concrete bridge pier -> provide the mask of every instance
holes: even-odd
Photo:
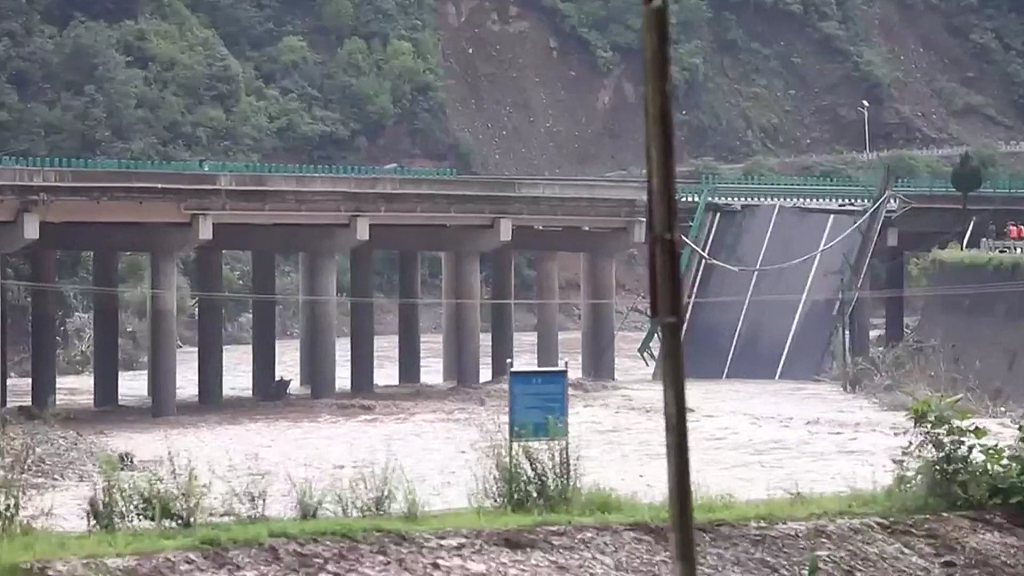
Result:
[[[490,320],[492,355],[491,377],[494,382],[508,376],[508,360],[513,358],[514,318],[513,300],[514,290],[514,250],[507,245],[491,252],[492,262]]]
[[[560,317],[558,300],[559,296],[557,252],[538,252],[534,260],[536,273],[535,281],[537,302],[535,306],[537,341],[537,367],[557,367],[559,363],[559,321]]]
[[[864,360],[870,356],[870,336],[869,297],[862,293],[858,297],[850,310],[849,323],[849,344],[851,357],[855,360]]]
[[[197,287],[200,294],[198,301],[198,395],[200,405],[219,405],[223,399],[223,346],[224,300],[216,295],[224,293],[222,250],[200,246],[196,252],[197,277]]]
[[[308,353],[308,360],[303,363],[309,378],[310,395],[314,399],[324,399],[332,397],[336,391],[336,340],[337,296],[337,256],[333,250],[322,250],[308,253],[305,260],[308,264],[308,290],[309,304],[307,322],[303,328],[307,341],[305,349]]]
[[[420,263],[420,253],[415,251],[399,251],[399,292],[398,319],[398,354],[399,384],[421,384],[421,342],[419,301],[421,292]]]
[[[375,331],[374,320],[374,281],[373,248],[368,243],[353,247],[350,251],[350,283],[352,299],[350,306],[350,385],[352,394],[372,393],[374,389],[374,359],[375,355],[374,344]]]
[[[148,360],[149,381],[151,386],[152,412],[153,417],[175,416],[176,412],[176,364],[177,342],[176,319],[176,290],[177,270],[176,253],[171,250],[161,250],[151,253],[151,289],[149,319],[150,342]]]
[[[458,329],[456,301],[457,297],[456,284],[457,270],[456,263],[457,253],[442,253],[442,378],[444,383],[456,382],[458,373]]]
[[[277,377],[276,372],[276,258],[274,252],[265,250],[255,250],[251,252],[252,274],[252,336],[252,395],[257,398],[261,391],[267,391],[272,388]]]
[[[117,407],[119,400],[119,311],[118,275],[119,253],[113,250],[93,251],[93,265],[92,276],[93,286],[97,289],[93,294],[93,338],[94,408]]]
[[[51,288],[57,281],[57,252],[53,250],[39,249],[32,249],[30,254],[31,266],[31,279],[35,286],[31,291],[31,396],[32,406],[39,410],[48,410],[54,406],[56,398],[57,358],[56,340],[57,292]]]
[[[8,403],[8,368],[7,364],[8,350],[8,322],[7,295],[6,286],[0,282],[0,408],[6,408]],[[0,281],[6,281],[7,279],[6,272],[7,258],[7,254],[0,254]]]
[[[904,295],[905,281],[905,266],[904,249],[900,246],[898,229],[889,227],[886,231],[886,248],[885,289],[887,294],[885,298],[885,340],[886,346],[896,346],[902,343],[904,336],[905,315],[904,311],[905,301]]]
[[[615,278],[614,255],[596,252],[582,255],[582,288],[583,304],[581,350],[581,365],[583,378],[611,381],[615,379]]]
[[[480,383],[480,253],[475,251],[460,251],[444,253],[443,268],[444,317],[443,322],[443,373],[446,381],[454,381],[459,385],[471,385]]]
[[[299,256],[300,288],[299,364],[300,374],[299,372],[300,386],[309,387],[312,377],[310,372],[311,360],[311,351],[309,347],[312,341],[311,332],[311,321],[312,303],[308,298],[311,293],[311,286],[312,278],[311,274],[312,266],[308,252],[301,252]]]

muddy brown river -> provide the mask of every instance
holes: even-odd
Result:
[[[270,510],[275,516],[292,513],[291,484],[305,478],[324,484],[387,460],[400,464],[429,508],[464,507],[473,493],[481,445],[505,424],[506,404],[481,398],[478,402],[437,402],[394,414],[310,412],[308,417],[277,418],[266,411],[250,417],[236,412],[161,420],[107,421],[86,431],[111,449],[132,451],[139,461],[159,460],[170,452],[193,461],[210,481],[219,497],[256,475],[267,473],[272,484]],[[747,498],[796,492],[834,492],[887,484],[907,426],[902,413],[883,410],[868,399],[844,393],[829,383],[744,381],[688,381],[692,462],[698,492]],[[617,384],[605,390],[575,393],[571,396],[571,442],[580,455],[586,481],[654,501],[667,497],[662,391],[635,351],[642,334],[620,334],[617,340]],[[57,529],[84,529],[82,506],[92,486],[71,483],[55,485],[34,505],[52,510],[46,523]],[[225,348],[225,395],[248,396],[251,385],[251,352],[249,346],[233,346]],[[378,384],[397,381],[397,338],[391,335],[376,338]],[[63,377],[58,382],[58,405],[91,403],[91,375]],[[196,398],[196,350],[183,348],[178,354],[179,400]],[[423,336],[423,378],[430,383],[441,381],[441,347],[438,335]],[[146,404],[146,373],[141,371],[121,373],[122,403]],[[298,341],[279,341],[277,349],[278,374],[298,378]],[[570,376],[579,376],[579,333],[561,333],[561,351],[570,363]],[[516,334],[515,361],[522,367],[535,363],[533,333]],[[341,338],[337,347],[339,390],[348,387],[348,340]],[[28,380],[11,381],[12,403],[28,402]],[[482,378],[489,378],[489,335],[482,335]]]

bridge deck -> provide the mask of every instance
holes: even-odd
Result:
[[[790,267],[758,272],[738,272],[707,264],[702,264],[692,307],[688,316],[685,338],[687,373],[697,378],[794,379],[812,379],[820,373],[834,326],[834,310],[842,280],[844,260],[851,258],[859,239],[855,231],[819,256]],[[714,234],[708,238],[707,250],[713,258],[740,266],[759,267],[780,264],[816,251],[834,241],[854,224],[857,216],[816,213],[776,206],[749,206],[739,211],[720,213]]]

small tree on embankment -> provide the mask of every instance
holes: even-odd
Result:
[[[950,180],[952,187],[962,195],[962,207],[966,214],[968,202],[968,195],[980,189],[983,184],[983,171],[982,167],[969,152],[965,151],[960,157],[959,162],[952,168]]]

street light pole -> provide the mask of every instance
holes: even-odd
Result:
[[[869,156],[871,152],[870,147],[869,120],[869,109],[870,105],[868,101],[862,99],[862,106],[858,107],[858,110],[863,114],[864,120],[865,153]]]

